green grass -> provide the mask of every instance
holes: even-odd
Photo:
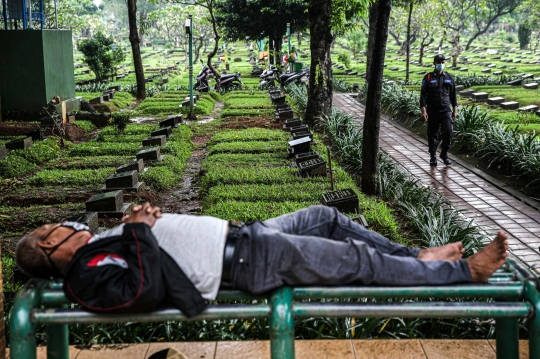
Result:
[[[128,124],[121,135],[147,135],[149,136],[151,132],[159,128],[159,126],[155,124]],[[100,134],[105,135],[116,135],[116,128],[113,126],[107,126],[100,131]]]
[[[209,146],[221,142],[231,142],[254,141],[282,141],[280,142],[286,141],[290,139],[290,135],[288,132],[265,129],[257,128],[249,128],[251,129],[240,130],[236,130],[226,131],[215,134],[212,138],[208,143]]]
[[[221,112],[221,116],[222,118],[233,117],[240,117],[263,116],[271,116],[273,115],[275,111],[271,108],[267,109],[225,109]]]
[[[76,120],[75,125],[79,126],[80,127],[86,132],[90,132],[96,129],[97,128],[91,121],[81,120]]]
[[[273,107],[268,96],[262,97],[258,97],[252,96],[254,97],[232,98],[228,98],[225,102],[224,108],[227,109],[266,109],[266,108],[270,109]]]
[[[315,201],[311,202],[297,202],[293,201],[281,202],[248,202],[224,201],[218,203],[205,211],[205,215],[212,216],[228,220],[230,219],[234,219],[246,222],[257,220],[264,220],[282,215],[283,214],[292,212],[319,203]]]
[[[34,186],[65,186],[74,187],[86,185],[94,185],[98,186],[104,184],[107,177],[115,172],[115,167],[104,167],[106,168],[92,169],[60,170],[55,169],[49,170],[42,170],[29,178],[27,183]]]
[[[40,164],[47,161],[55,158],[59,156],[61,152],[61,149],[58,143],[58,137],[53,136],[46,139],[46,140],[34,142],[32,146],[25,149],[12,151],[12,154],[23,158],[32,163],[36,164]]]
[[[135,156],[141,149],[139,148],[141,144],[139,143],[107,143],[91,142],[87,142],[75,146],[69,150],[69,155],[74,157],[85,156]]]
[[[255,156],[253,154],[233,153],[222,153],[220,154],[215,154],[206,158],[202,166],[203,169],[207,169],[217,165],[221,165],[225,164],[229,166],[243,166],[247,167],[254,166],[287,166],[290,162],[283,153],[260,153]]]
[[[33,171],[37,170],[39,167],[25,159],[16,155],[9,155],[8,157],[0,161],[0,179],[16,178],[24,176]]]
[[[133,156],[90,156],[86,157],[63,157],[49,161],[45,166],[44,169],[62,169],[66,170],[75,169],[95,169],[103,167],[117,167],[127,163],[135,157]]]
[[[285,141],[247,141],[243,142],[226,142],[218,143],[208,148],[208,154],[211,155],[219,153],[262,153],[283,152],[287,150],[287,146]]]

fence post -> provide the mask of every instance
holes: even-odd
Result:
[[[529,358],[532,359],[540,358],[540,295],[537,287],[538,281],[529,279],[525,283],[525,295],[526,299],[530,301],[534,305],[534,310],[529,321]]]
[[[47,348],[47,359],[69,359],[69,330],[67,324],[50,324],[46,326]],[[61,308],[67,308],[67,305],[62,305]]]
[[[295,359],[294,336],[294,319],[292,313],[293,290],[289,287],[283,287],[276,290],[271,294],[270,299],[271,308],[272,310],[270,318],[270,334],[271,356],[272,359]]]
[[[496,321],[496,355],[497,359],[519,359],[519,343],[518,322],[518,318],[498,318]]]

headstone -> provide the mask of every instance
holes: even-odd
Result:
[[[293,127],[292,127],[288,130],[290,131],[292,136],[295,133],[309,131],[309,129],[308,125],[304,124],[301,124],[301,125]]]
[[[139,172],[137,173],[143,173],[144,171],[144,160],[142,159],[135,159],[129,163],[121,166],[116,169],[116,173],[127,172],[133,171],[134,170]]]
[[[114,99],[115,91],[113,90],[108,90],[103,93],[104,96],[107,95],[109,96],[109,100],[110,100]]]
[[[287,111],[280,111],[277,116],[278,119],[281,120],[291,119],[294,118],[294,114],[293,110],[289,110]]]
[[[508,66],[504,65],[501,65],[497,67],[500,69],[504,69]]]
[[[80,213],[74,216],[66,218],[65,221],[68,221],[81,223],[87,225],[90,229],[90,233],[95,234],[99,227],[98,220],[98,213],[96,212],[83,212],[85,213]]]
[[[165,127],[161,129],[151,132],[151,135],[152,137],[157,136],[166,136],[167,138],[171,136],[172,134],[172,127],[168,126],[170,127]]]
[[[487,65],[488,68],[492,68],[496,67],[496,64],[491,64]]]
[[[468,68],[462,68],[458,71],[463,72],[468,72]]]
[[[135,191],[137,192],[142,184],[138,179],[138,170],[131,170],[133,171],[115,173],[106,178],[105,185],[101,190],[104,191],[109,191],[113,190],[120,189],[127,191]]]
[[[489,68],[485,68],[487,69],[482,69],[482,73],[490,73],[491,71],[491,69]]]
[[[108,90],[120,91],[120,85],[114,85],[116,86],[112,86],[108,87]]]
[[[525,89],[534,90],[538,89],[539,88],[539,84],[535,82],[533,83],[525,84],[524,87]]]
[[[282,104],[285,102],[286,96],[284,95],[279,95],[277,96],[273,96],[272,95],[271,100],[275,105]]]
[[[529,106],[525,106],[518,109],[518,111],[525,112],[534,112],[538,110],[539,106],[535,105],[527,105]]]
[[[70,124],[76,123],[75,122],[76,118],[75,115],[71,115],[69,116],[68,117],[68,121],[66,121]]]
[[[363,215],[358,215],[357,217],[351,218],[352,221],[366,228],[370,227],[369,226],[367,221]]]
[[[459,92],[459,94],[461,97],[465,97],[470,98],[472,94],[476,92],[476,91],[471,89],[469,90],[464,90]]]
[[[290,141],[288,143],[290,147],[289,152],[289,156],[291,157],[301,153],[311,152],[311,147],[312,139],[309,137],[304,137],[299,139]]]
[[[292,133],[293,140],[300,139],[298,138],[306,137],[306,136],[312,139],[313,141],[313,134],[311,131],[305,130],[307,131],[301,131]]]
[[[302,177],[311,176],[327,176],[326,167],[326,163],[323,158],[318,157],[313,159],[312,159],[301,162],[298,163],[299,172]]]
[[[340,212],[345,213],[358,213],[359,209],[359,199],[356,193],[352,189],[348,188],[348,189],[334,191],[323,194],[322,199],[323,204],[328,206],[337,208]]]
[[[301,119],[299,118],[295,118],[287,120],[286,120],[284,125],[283,126],[283,130],[290,131],[291,128],[294,127],[300,126],[302,123]]]
[[[149,137],[145,139],[142,141],[142,145],[145,147],[152,146],[165,146],[165,145],[167,142],[167,136],[162,136],[164,135],[160,136],[155,136]]]
[[[399,67],[391,67],[390,70],[394,71],[398,71],[399,69]]]
[[[516,109],[520,108],[519,107],[519,103],[514,101],[510,101],[508,102],[504,102],[500,103],[501,108],[509,110]]]
[[[493,74],[499,76],[497,75],[501,75],[504,73],[501,71],[497,71],[493,72]]]
[[[506,84],[508,85],[513,86],[521,86],[522,82],[522,80],[520,79],[516,80],[510,81]]]
[[[97,212],[100,217],[107,217],[122,218],[125,214],[127,210],[131,207],[131,203],[123,203],[123,193],[121,190],[117,190],[96,195],[90,198],[85,204],[87,212]]]
[[[498,105],[506,100],[502,97],[494,97],[492,98],[488,98],[486,102],[487,102],[487,105],[494,106],[494,105]]]
[[[160,150],[159,146],[154,148],[146,149],[138,152],[136,155],[137,160],[138,159],[142,159],[146,162],[151,161],[160,161],[163,159],[164,155],[160,155]]]
[[[509,66],[508,69],[511,70],[516,69],[516,67],[514,66]]]
[[[44,139],[42,131],[39,129],[37,129],[33,131],[26,134],[24,135],[32,138],[32,141],[40,141]]]
[[[26,137],[28,138],[17,140],[13,140],[6,143],[5,142],[5,147],[8,149],[15,150],[28,148],[32,146],[32,137]]]
[[[472,93],[471,98],[476,101],[485,100],[488,98],[489,94],[485,92],[474,92],[476,93]]]
[[[464,85],[456,85],[455,88],[456,92],[458,93],[463,90],[464,90]]]
[[[533,77],[535,75],[531,74],[526,74],[521,77],[524,79],[528,79]]]
[[[175,128],[178,127],[178,124],[183,122],[183,115],[181,114],[178,115],[171,115],[165,120],[159,122],[159,126],[163,128],[164,127],[171,127]]]
[[[308,152],[295,155],[294,158],[295,163],[298,164],[298,163],[306,161],[320,157],[318,153],[319,152],[315,152],[312,151]]]
[[[0,147],[0,160],[1,160],[5,158],[8,156],[6,147],[5,146],[1,146],[3,147]]]
[[[100,96],[90,100],[89,103],[92,104],[102,104],[104,101],[103,96]]]

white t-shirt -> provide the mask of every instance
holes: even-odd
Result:
[[[158,219],[152,229],[159,246],[172,257],[199,291],[204,299],[212,300],[216,298],[221,281],[224,249],[228,226],[228,222],[214,217],[173,214],[163,214],[162,218]],[[123,224],[94,236],[91,240],[92,242],[106,237],[119,235],[123,233]],[[167,273],[167,275],[174,275],[174,273]]]

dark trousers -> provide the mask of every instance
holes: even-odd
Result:
[[[452,123],[452,112],[432,113],[428,113],[428,124],[427,131],[429,151],[432,156],[436,155],[437,148],[439,144],[439,127],[441,130],[442,143],[441,148],[441,156],[444,157],[447,153],[451,146],[453,128]]]
[[[256,222],[241,229],[241,236],[235,250],[230,283],[222,282],[222,287],[238,289],[258,294],[286,285],[384,285],[395,286],[440,285],[472,281],[468,265],[465,260],[451,261],[424,261],[417,259],[420,248],[408,247],[391,242],[386,238],[359,225],[333,208],[319,205],[297,211],[261,222]]]

